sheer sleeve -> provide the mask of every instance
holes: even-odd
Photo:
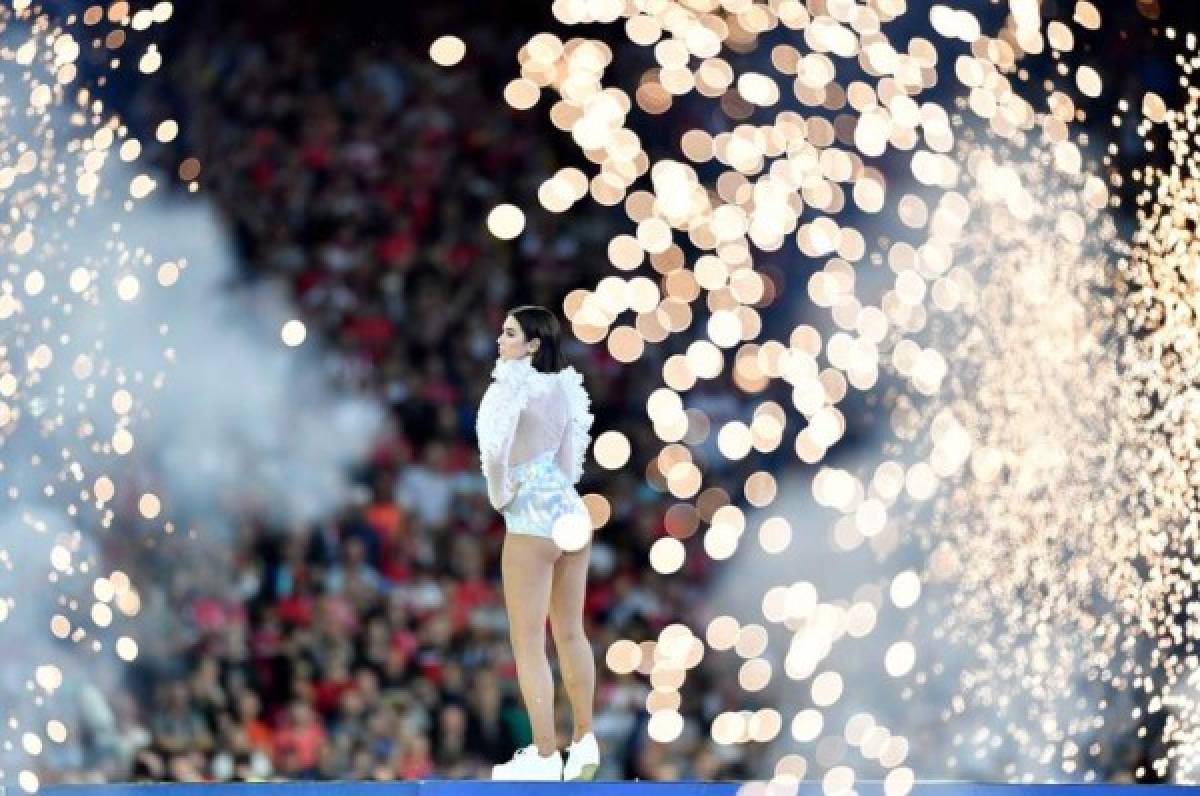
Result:
[[[510,461],[511,450],[521,411],[525,402],[512,382],[494,381],[487,389],[481,401],[476,420],[476,432],[479,443],[481,468],[486,482],[489,500],[494,509],[500,511],[514,496],[516,486],[512,483]]]
[[[593,417],[590,411],[590,399],[583,385],[582,375],[569,366],[560,371],[560,376],[567,403],[567,424],[555,458],[560,470],[565,473],[573,484],[577,484],[582,478],[584,461],[590,442],[590,431],[593,421]]]

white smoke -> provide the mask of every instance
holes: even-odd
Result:
[[[282,287],[267,283],[235,289],[237,262],[230,235],[204,197],[171,198],[163,186],[131,204],[130,185],[140,172],[115,154],[120,138],[108,150],[94,202],[79,195],[75,180],[88,150],[66,146],[72,139],[89,137],[59,107],[29,114],[26,68],[5,60],[0,70],[10,100],[0,112],[0,150],[13,157],[31,148],[40,154],[35,169],[17,174],[4,197],[9,266],[0,286],[0,498],[0,719],[0,783],[36,791],[41,773],[96,764],[83,756],[82,737],[99,742],[112,726],[111,696],[125,670],[116,649],[151,648],[170,615],[154,582],[171,574],[129,572],[132,582],[111,590],[114,566],[103,559],[103,545],[120,540],[126,549],[175,531],[203,530],[179,549],[195,548],[196,560],[221,561],[227,553],[228,532],[247,509],[257,511],[282,528],[333,514],[356,495],[349,470],[364,459],[385,415],[375,400],[338,385],[339,360],[311,335],[298,349],[284,346],[279,331],[285,321],[299,317]],[[132,450],[115,452],[115,431],[132,433]],[[14,49],[25,36],[44,45],[37,34],[9,26]],[[146,494],[158,499],[161,510],[138,513]],[[59,719],[68,728],[65,744],[54,740]],[[23,233],[33,237],[29,247],[13,243]]]

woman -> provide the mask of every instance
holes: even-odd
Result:
[[[503,514],[507,531],[502,552],[502,578],[519,685],[531,721],[534,743],[517,751],[511,761],[493,767],[494,780],[572,780],[593,778],[599,762],[598,746],[591,730],[595,669],[591,647],[583,632],[583,607],[590,550],[590,522],[586,507],[574,487],[581,478],[592,420],[581,374],[565,362],[560,346],[560,327],[555,314],[540,306],[521,306],[507,314],[498,343],[499,357],[492,372],[493,379],[481,401],[476,423],[481,463],[491,505]],[[548,616],[573,717],[573,739],[565,765],[556,745],[552,674],[546,654],[545,627]]]

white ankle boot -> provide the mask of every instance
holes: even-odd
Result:
[[[517,750],[512,759],[506,763],[494,765],[492,771],[492,780],[525,781],[561,781],[563,772],[563,760],[558,750],[553,751],[549,756],[543,757],[538,753],[536,745],[532,744]]]
[[[569,745],[567,749],[568,755],[563,771],[562,779],[567,781],[578,780],[590,780],[594,778],[599,765],[599,752],[597,742],[593,733],[589,732],[579,740]]]

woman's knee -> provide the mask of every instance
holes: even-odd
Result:
[[[517,622],[510,624],[510,631],[511,639],[514,649],[519,652],[540,650],[544,651],[546,638],[544,628],[538,628],[531,622]]]
[[[552,634],[556,645],[565,647],[572,644],[577,644],[586,640],[581,616],[558,617],[552,614],[551,623]]]

